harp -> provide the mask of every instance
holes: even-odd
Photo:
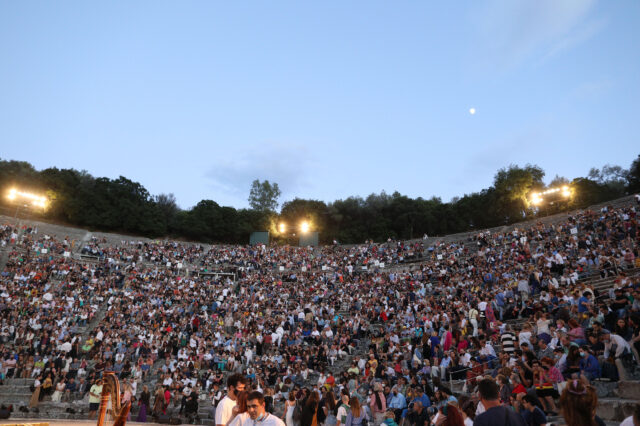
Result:
[[[112,404],[112,409],[114,420],[113,426],[124,426],[131,407],[131,402],[129,401],[123,406],[121,406],[120,397],[120,384],[114,372],[104,372],[102,382],[103,387],[102,389],[100,406],[97,426],[104,426],[109,398],[111,398]]]

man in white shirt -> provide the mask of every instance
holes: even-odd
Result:
[[[245,351],[245,356],[246,364],[247,366],[251,364],[253,359],[253,352],[250,346],[248,346]]]
[[[473,307],[472,306],[468,313],[470,323],[472,324],[473,328],[473,336],[477,338],[478,332],[478,323],[477,318],[479,314],[478,310],[477,310]],[[485,308],[486,310],[486,305]]]
[[[600,335],[600,339],[604,346],[604,357],[607,358],[611,355],[613,355],[615,359],[615,364],[617,368],[620,380],[628,380],[628,375],[621,358],[625,353],[629,353],[631,350],[629,343],[620,336],[613,333],[610,334],[604,333]],[[610,352],[615,348],[615,354]]]
[[[236,416],[230,424],[229,426],[285,426],[285,423],[279,418],[271,414],[266,412],[264,395],[258,391],[252,391],[247,398],[247,412]]]
[[[630,347],[627,341],[626,341],[620,336],[616,334],[611,333],[611,334],[604,333],[600,336],[604,346],[604,357],[607,358],[610,356],[610,351],[615,348],[615,353],[613,354],[615,358],[619,358],[626,352],[630,352]]]
[[[247,379],[239,374],[234,374],[228,377],[227,383],[228,393],[220,402],[216,408],[215,421],[216,426],[226,426],[229,421],[235,416],[234,410],[233,410],[236,405],[236,401],[238,393],[245,390]]]

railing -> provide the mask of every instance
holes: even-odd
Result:
[[[449,382],[450,389],[453,393],[454,385],[464,385],[467,381],[475,379],[484,375],[485,374],[478,374],[471,377],[465,377],[465,379],[461,379],[453,380],[453,374],[448,367],[446,373],[449,377],[448,383]],[[499,362],[498,358],[488,360],[478,364],[484,366],[485,366],[493,362]],[[464,367],[464,368],[455,372],[456,373],[467,372],[473,370],[473,367]],[[487,369],[483,368],[483,372]]]

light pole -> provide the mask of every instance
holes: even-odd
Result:
[[[31,206],[34,208],[40,208],[45,209],[48,201],[48,199],[44,196],[22,191],[12,187],[7,194],[7,198],[10,202],[14,202],[16,205],[16,210],[14,215],[14,219],[16,222],[16,226],[18,229],[18,234],[20,231],[20,225],[19,214],[21,207],[29,208],[27,207]]]

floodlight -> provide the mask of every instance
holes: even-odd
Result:
[[[278,227],[280,233],[285,233],[286,229],[286,227],[285,223],[280,223]]]
[[[309,231],[310,227],[309,223],[307,221],[303,221],[300,226],[300,229],[302,233],[306,233]]]
[[[45,208],[47,201],[46,197],[31,193],[19,191],[15,188],[11,188],[8,193],[7,197],[10,201],[14,201],[18,198],[22,198],[26,201],[30,201],[35,206]]]
[[[533,205],[537,205],[541,204],[543,200],[540,194],[536,193],[533,193],[531,196],[531,202]]]

